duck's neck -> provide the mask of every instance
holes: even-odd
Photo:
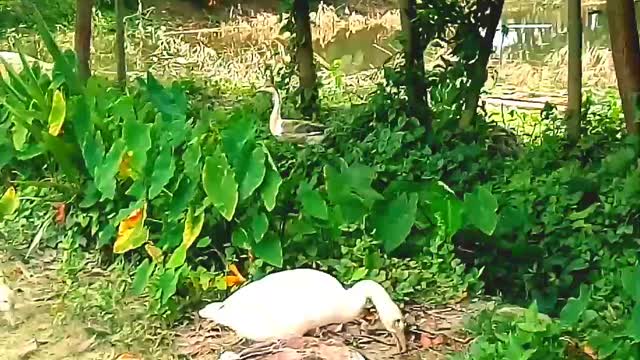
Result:
[[[270,130],[273,135],[281,135],[282,131],[280,111],[281,107],[280,97],[278,91],[274,89],[272,93],[272,97],[273,107],[270,117],[270,121],[269,126]]]
[[[376,282],[369,280],[364,280],[355,284],[354,286],[347,290],[347,304],[345,304],[345,311],[353,318],[358,316],[364,308],[368,299],[370,299],[379,313],[384,312],[387,308],[395,306],[394,302],[384,288]]]

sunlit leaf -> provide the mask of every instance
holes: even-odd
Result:
[[[52,106],[49,115],[48,122],[49,126],[48,130],[50,134],[54,136],[58,136],[63,126],[66,114],[66,103],[63,94],[60,90],[56,90],[53,95]]]
[[[132,293],[135,295],[141,295],[146,287],[148,283],[150,277],[155,267],[155,263],[150,263],[149,259],[145,259],[138,267],[135,274],[132,284]]]
[[[591,289],[585,285],[580,286],[580,293],[578,298],[569,298],[566,304],[563,308],[560,313],[560,321],[565,325],[572,326],[578,323],[582,315],[587,308],[590,299],[591,293]]]
[[[498,205],[497,200],[493,194],[484,186],[478,186],[474,192],[465,194],[464,199],[464,209],[466,216],[468,222],[483,232],[488,235],[492,235],[496,227],[498,219],[497,211]]]
[[[214,154],[206,159],[203,171],[202,180],[204,190],[208,197],[224,218],[229,221],[233,218],[238,201],[238,185],[235,180],[234,175],[224,154],[218,149]]]
[[[131,155],[130,165],[136,172],[140,173],[143,171],[147,161],[147,151],[152,147],[151,134],[152,124],[145,124],[133,117],[127,117],[123,124],[122,135],[128,151]]]
[[[159,277],[157,285],[160,290],[161,294],[161,304],[165,304],[175,293],[177,288],[177,283],[180,277],[181,269],[178,270],[170,269],[166,271]]]
[[[200,212],[199,214],[194,214],[194,209],[190,208],[185,219],[185,223],[183,235],[183,245],[186,249],[190,248],[193,243],[199,235],[202,229],[204,222],[204,212]]]
[[[245,282],[246,280],[246,279],[241,273],[235,264],[229,264],[228,266],[228,270],[235,276],[239,278],[241,282]]]
[[[397,248],[405,241],[411,230],[415,222],[416,213],[417,209],[418,195],[414,193],[409,194],[403,193],[394,199],[377,207],[377,211],[372,217],[372,223],[375,229],[375,238],[382,242],[386,252],[391,252]]]
[[[166,146],[161,149],[154,163],[153,171],[151,177],[148,194],[150,199],[153,199],[159,195],[162,190],[169,182],[173,176],[175,171],[175,161],[173,155],[173,151],[171,147]]]
[[[173,269],[181,266],[185,263],[186,259],[187,248],[183,244],[176,248],[175,250],[169,259],[166,265],[168,269]]]
[[[245,282],[240,277],[233,275],[227,275],[229,276],[225,276],[225,280],[226,284],[227,287],[231,287],[235,286],[240,285]]]
[[[282,267],[283,263],[283,255],[282,248],[280,240],[276,235],[268,232],[261,242],[257,243],[253,245],[253,249],[256,256],[262,259],[269,264],[278,267]]]
[[[631,318],[628,320],[626,332],[630,336],[636,341],[640,341],[640,303],[636,303],[631,313]]]
[[[149,233],[147,229],[144,226],[144,222],[146,218],[146,202],[142,207],[133,211],[128,217],[121,221],[118,228],[118,232],[116,240],[114,244],[114,253],[121,254],[142,246],[147,241]]]
[[[636,302],[640,303],[640,266],[633,267],[628,267],[622,270],[622,275],[621,277],[624,293]]]
[[[0,218],[11,215],[18,209],[20,202],[19,198],[14,187],[9,187],[4,193],[0,200]]]

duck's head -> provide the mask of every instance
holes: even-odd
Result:
[[[404,353],[407,349],[407,343],[405,333],[405,325],[403,316],[398,306],[392,302],[383,302],[382,304],[378,304],[377,309],[379,317],[386,330],[392,334],[396,341],[399,353]]]
[[[391,298],[382,286],[376,282],[369,280],[364,280],[355,284],[349,291],[358,295],[353,297],[354,300],[361,299],[370,299],[375,307],[379,317],[386,330],[392,334],[396,341],[399,353],[404,353],[407,349],[407,342],[405,334],[405,326],[403,314],[397,304]]]
[[[278,95],[278,92],[276,88],[272,85],[266,85],[256,90],[256,92],[264,92],[269,93],[273,95]]]

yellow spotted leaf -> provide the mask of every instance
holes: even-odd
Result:
[[[119,165],[118,174],[118,175],[121,179],[132,178],[135,180],[134,173],[131,167],[131,163],[133,155],[133,151],[127,151],[123,156],[121,161]]]
[[[133,211],[127,218],[120,222],[118,230],[117,238],[114,244],[114,253],[122,254],[141,246],[148,240],[149,232],[144,226],[144,221],[146,218],[146,202],[142,207]]]
[[[18,209],[19,205],[19,198],[14,187],[9,187],[0,199],[0,217],[8,216],[14,213]]]
[[[157,263],[161,263],[162,262],[164,257],[162,251],[162,250],[150,243],[147,243],[145,246],[146,251],[153,260],[153,261]]]
[[[63,126],[66,114],[66,104],[63,93],[59,90],[56,90],[53,95],[52,104],[51,110],[50,110],[48,122],[49,126],[48,133],[54,136],[58,136]]]
[[[183,236],[183,244],[186,250],[192,245],[199,235],[202,229],[204,220],[204,211],[199,214],[195,215],[193,208],[190,208],[187,213],[184,229]]]

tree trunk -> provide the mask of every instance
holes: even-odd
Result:
[[[126,65],[125,42],[125,36],[124,13],[125,9],[124,4],[124,0],[116,0],[115,3],[116,27],[116,39],[115,41],[117,65],[117,79],[120,86],[123,90],[126,86],[127,75],[126,74]]]
[[[627,131],[631,134],[638,134],[638,112],[636,109],[636,98],[640,90],[640,48],[633,0],[607,0],[607,12],[609,20],[609,24],[611,47],[619,90],[621,98]]]
[[[84,84],[91,75],[90,64],[91,48],[92,26],[92,16],[93,0],[76,0],[75,38],[74,44],[78,63],[78,72],[80,80]]]
[[[295,57],[299,73],[301,89],[301,109],[304,115],[311,118],[317,109],[317,98],[316,75],[313,54],[312,38],[310,21],[309,16],[309,0],[294,0],[294,6],[293,13],[295,24],[295,33],[297,45]]]
[[[471,78],[470,85],[466,94],[464,107],[459,124],[460,128],[465,128],[471,125],[473,118],[475,117],[482,89],[486,82],[488,77],[488,72],[487,68],[489,59],[493,49],[493,42],[500,19],[504,5],[504,0],[478,0],[478,12],[477,17],[479,27],[484,28],[485,32],[484,36],[477,33],[480,42],[477,57],[469,69]]]
[[[581,7],[581,0],[568,0],[568,85],[568,105],[566,113],[567,127],[567,134],[570,141],[574,143],[578,141],[580,136],[581,127],[582,79],[582,30]]]
[[[425,71],[424,66],[424,54],[419,42],[419,30],[414,22],[417,17],[416,0],[400,0],[399,6],[400,6],[401,25],[403,37],[404,55],[405,61],[406,89],[408,101],[408,115],[417,118],[427,129],[431,129],[431,120],[429,116],[426,101]]]

